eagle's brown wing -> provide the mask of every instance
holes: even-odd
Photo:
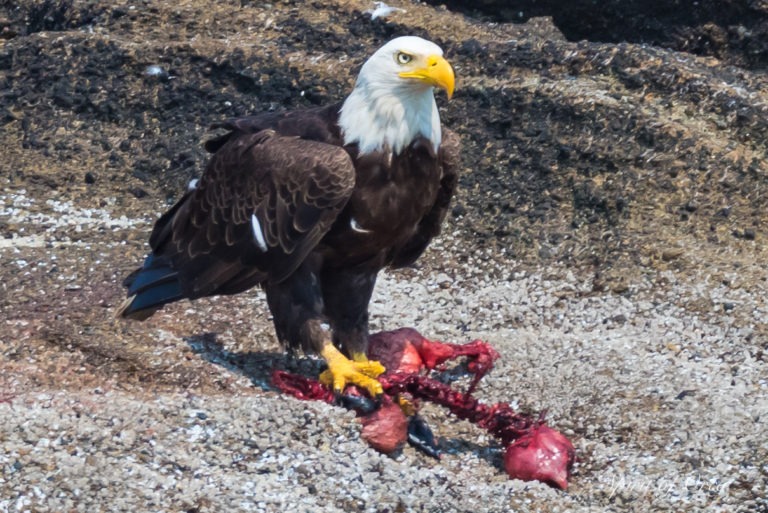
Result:
[[[214,155],[195,189],[190,191],[156,223],[149,242],[153,250],[143,268],[129,278],[129,295],[135,296],[134,305],[126,304],[121,311],[122,316],[139,318],[143,315],[130,315],[137,310],[151,308],[147,315],[164,304],[184,297],[195,298],[216,294],[238,293],[264,281],[280,282],[297,268],[329,229],[351,195],[355,181],[355,171],[350,156],[340,147],[320,142],[282,136],[269,129],[255,133],[241,133],[229,139]]]

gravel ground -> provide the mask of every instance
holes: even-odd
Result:
[[[441,462],[430,460],[408,447],[394,459],[374,452],[360,438],[360,426],[350,413],[324,404],[297,401],[256,386],[263,379],[247,365],[229,358],[236,336],[223,329],[216,346],[173,333],[174,316],[197,317],[223,305],[178,306],[149,329],[157,335],[145,358],[192,348],[194,360],[227,383],[227,392],[124,386],[118,376],[76,389],[60,390],[21,386],[24,370],[41,365],[33,359],[6,360],[5,389],[11,391],[0,404],[5,421],[0,428],[0,511],[704,511],[766,511],[768,387],[762,355],[749,352],[755,343],[748,319],[766,317],[765,281],[747,289],[737,286],[742,275],[760,271],[748,269],[683,281],[672,271],[650,274],[622,294],[593,292],[595,283],[559,266],[523,270],[507,263],[508,280],[484,279],[506,261],[500,255],[478,255],[479,267],[434,267],[430,262],[463,238],[448,235],[436,245],[423,268],[384,274],[372,302],[374,327],[415,326],[431,337],[451,341],[488,340],[503,356],[476,394],[488,402],[509,401],[528,411],[547,409],[550,423],[574,440],[580,459],[567,493],[539,484],[508,480],[501,467],[500,451],[485,434],[431,406],[425,413],[447,450]],[[91,215],[71,210],[58,222],[85,223],[85,229],[97,231],[121,216],[106,211]],[[260,293],[239,299],[239,308],[264,313]],[[86,243],[92,252],[114,252],[111,242]],[[147,221],[122,219],[121,224],[142,226]],[[272,340],[260,349],[277,351]]]

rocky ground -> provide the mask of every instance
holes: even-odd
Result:
[[[768,225],[768,98],[764,48],[754,45],[768,9],[758,1],[741,20],[730,11],[719,53],[638,39],[628,28],[625,41],[562,31],[550,18],[532,17],[519,24],[418,3],[392,3],[407,9],[384,21],[370,19],[368,2],[113,2],[24,0],[0,5],[0,259],[0,415],[0,511],[768,511],[768,329],[766,229]],[[438,98],[444,122],[462,135],[465,148],[461,189],[443,234],[416,267],[383,275],[372,305],[374,330],[413,326],[429,337],[459,342],[485,338],[503,354],[500,363],[477,393],[486,401],[511,401],[527,412],[547,409],[550,423],[573,439],[580,458],[567,493],[506,478],[499,449],[484,433],[431,407],[425,412],[447,452],[440,462],[408,449],[393,459],[367,448],[353,415],[328,405],[298,402],[268,390],[269,371],[289,364],[276,342],[260,292],[173,305],[143,324],[119,322],[111,314],[122,299],[121,278],[141,261],[152,224],[206,162],[201,145],[212,122],[237,114],[320,104],[343,97],[365,57],[390,37],[419,34],[440,43],[457,72],[458,89],[451,103]],[[298,364],[312,373],[317,364],[304,359]]]

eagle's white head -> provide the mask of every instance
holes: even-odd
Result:
[[[436,151],[441,141],[441,126],[433,92],[435,86],[444,89],[450,99],[454,89],[454,73],[449,63],[444,59],[442,50],[435,44],[419,37],[405,36],[390,41],[374,53],[365,63],[360,72],[354,89],[341,108],[339,123],[342,129],[345,144],[357,143],[361,154],[387,149],[397,154],[407,147],[417,136],[423,136],[430,139]]]

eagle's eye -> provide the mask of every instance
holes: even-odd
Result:
[[[412,61],[413,57],[410,55],[402,52],[398,52],[396,55],[396,59],[399,64],[403,65],[407,64]]]

